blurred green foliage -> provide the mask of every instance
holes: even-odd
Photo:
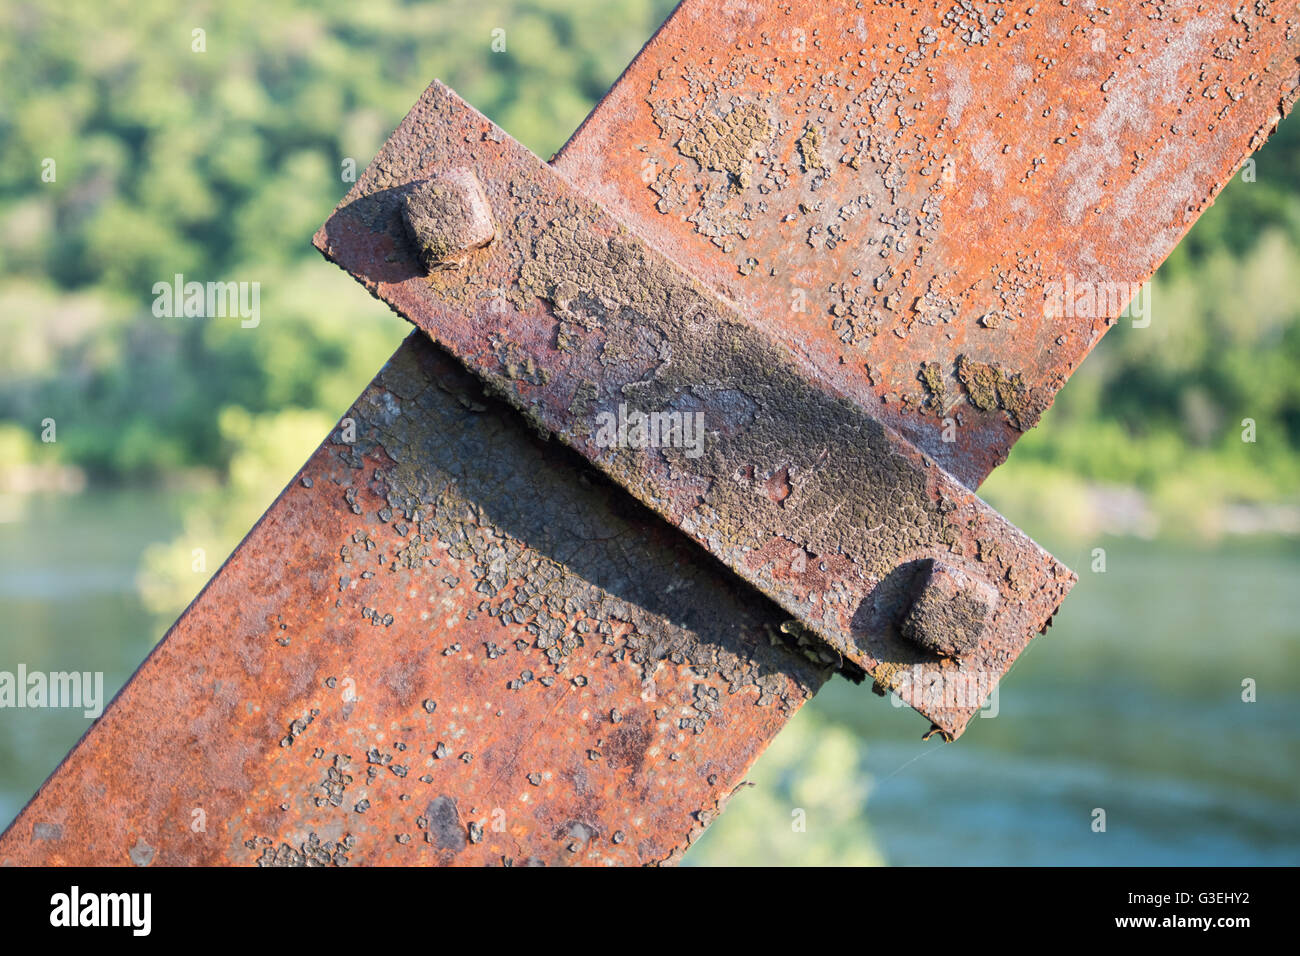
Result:
[[[834,866],[875,866],[884,864],[866,820],[866,805],[872,781],[866,770],[865,746],[858,734],[844,724],[829,722],[806,708],[797,713],[766,750],[725,805],[725,812],[702,834],[685,859],[689,865]]]
[[[556,150],[671,9],[671,0],[549,0],[429,3],[250,0],[179,4],[165,0],[74,0],[63,3],[0,3],[0,421],[35,435],[46,416],[59,422],[58,443],[43,450],[11,441],[4,448],[47,452],[102,479],[141,479],[199,465],[225,473],[239,450],[239,437],[221,429],[221,410],[237,405],[254,417],[295,408],[341,414],[405,334],[406,326],[310,249],[310,237],[349,186],[344,171],[363,169],[425,85],[438,75],[543,156]],[[151,286],[178,273],[191,280],[261,282],[261,325],[254,331],[236,321],[155,318]],[[42,179],[52,159],[53,182]]]
[[[10,3],[0,6],[0,419],[9,455],[52,458],[87,469],[97,480],[135,480],[206,467],[224,478],[249,438],[221,426],[223,409],[239,407],[256,423],[295,410],[338,416],[405,333],[405,326],[309,249],[309,238],[348,186],[345,169],[364,166],[428,81],[438,75],[543,156],[559,147],[671,8],[672,0],[533,0],[423,3],[256,0],[179,4],[157,0]],[[1168,526],[1215,532],[1216,522],[1183,520],[1229,502],[1295,501],[1300,454],[1300,125],[1290,120],[1256,157],[1255,182],[1236,177],[1162,269],[1154,293],[1154,322],[1145,330],[1122,323],[1106,337],[1045,419],[985,488],[1015,518],[1095,531],[1085,491],[1107,485],[1140,489]],[[233,320],[158,319],[150,313],[153,285],[180,272],[190,279],[260,282],[262,323],[252,331]],[[60,422],[57,446],[19,441],[48,416]],[[1240,441],[1244,418],[1255,420],[1256,443]],[[42,181],[47,159],[53,162],[54,182]]]

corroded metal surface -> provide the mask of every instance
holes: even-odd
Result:
[[[496,228],[482,186],[471,171],[463,169],[450,169],[438,178],[417,184],[405,193],[402,214],[410,236],[420,252],[425,266],[430,271],[459,266],[472,251],[488,244],[495,238]]]
[[[777,630],[784,618],[668,527],[602,481],[575,455],[539,439],[420,334],[414,332],[352,409],[357,441],[345,443],[342,428],[325,442],[106,712],[0,840],[2,864],[481,864],[654,863],[675,859],[715,815],[763,747],[830,672],[814,643],[805,648]]]
[[[914,582],[912,603],[900,625],[900,630],[904,637],[933,652],[950,657],[964,658],[978,647],[993,611],[999,600],[998,592],[987,583],[946,562],[935,560],[919,573]]]
[[[986,0],[726,0],[685,0],[557,158],[556,167],[605,208],[808,360],[824,386],[852,397],[975,488],[1042,411],[1143,281],[1147,280],[1248,154],[1260,146],[1297,97],[1300,7],[1284,0],[1220,3],[1160,0],[1103,4],[1065,0],[1015,4]]]
[[[847,400],[827,395],[802,366],[730,307],[636,238],[443,85],[433,83],[316,237],[321,250],[464,361],[539,426],[557,435],[713,553],[953,738],[982,704],[982,698],[935,695],[925,689],[950,683],[959,665],[899,637],[900,601],[921,565],[940,555],[1001,593],[982,639],[962,661],[995,683],[1033,636],[1047,626],[1075,576],[926,457]],[[467,168],[484,184],[498,237],[455,269],[426,274],[401,214],[411,189]],[[679,430],[664,443],[628,438],[626,422],[636,416],[670,416]],[[919,666],[927,680],[896,681],[900,669],[913,676]]]
[[[353,408],[357,441],[328,440],[0,840],[0,863],[651,863],[675,859],[716,813],[760,750],[835,666],[823,645],[559,446],[541,442],[434,347],[413,335]],[[973,488],[1039,414],[1121,305],[1114,290],[1147,278],[1248,150],[1256,148],[1296,98],[1297,13],[1294,4],[1042,3],[1022,8],[986,1],[839,3],[686,0],[554,162],[558,171],[797,356],[795,374],[896,428]],[[899,619],[922,645],[966,655],[972,621],[918,620],[907,604],[950,585],[984,594],[988,568],[1012,570],[1005,555],[965,547],[967,526],[935,589],[908,573],[884,578],[851,626],[885,628],[888,643],[868,648],[886,685],[920,684],[946,697],[952,669],[895,637]],[[464,306],[490,348],[471,356],[520,402],[542,366],[517,349],[558,332],[580,341],[610,308],[553,269],[533,276],[556,315],[519,308],[519,286]],[[738,564],[775,576],[790,598],[827,582],[817,554],[757,550]],[[736,475],[765,510],[797,493],[801,471],[783,464],[784,445],[767,465]],[[425,265],[472,264],[490,223],[476,220],[441,247],[426,240]],[[418,284],[405,247],[396,242],[368,285]],[[928,466],[923,498],[986,513],[949,486]],[[501,131],[482,123],[479,140],[455,144],[472,166],[503,143]],[[377,161],[370,173],[402,186],[402,165],[439,166],[438,154]],[[543,327],[492,341],[502,315],[544,317]],[[630,335],[622,363],[654,363],[658,340]],[[482,210],[468,180],[453,178],[466,208]],[[978,667],[970,709],[990,689]],[[723,421],[746,410],[714,396]],[[555,185],[505,202],[555,197]],[[949,444],[939,426],[946,417],[958,425]],[[383,234],[390,220],[357,226]]]

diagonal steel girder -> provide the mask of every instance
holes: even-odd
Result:
[[[790,615],[760,599],[570,454],[542,441],[422,337],[411,337],[0,841],[0,863],[489,863],[654,862],[675,859],[715,814],[769,739],[839,662],[817,638],[785,626]],[[1120,308],[1050,307],[1053,291],[1144,281],[1241,161],[1274,127],[1296,98],[1297,12],[1270,2],[1215,12],[1175,3],[1100,8],[982,3],[819,4],[683,3],[554,162],[553,167],[655,251],[689,270],[750,325],[795,357],[803,379],[904,436],[973,487],[1035,419]]]
[[[555,170],[805,360],[828,391],[848,396],[974,489],[1046,409],[1061,386],[1252,151],[1259,148],[1293,106],[1300,88],[1300,7],[1278,0],[1209,4],[1187,0],[1143,0],[1103,5],[1077,0],[1014,4],[984,0],[765,2],[683,2],[555,160]]]

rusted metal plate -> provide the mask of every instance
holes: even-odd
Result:
[[[1175,0],[1097,4],[1080,0],[1015,4],[985,0],[905,0],[901,2],[685,0],[556,159],[556,167],[589,195],[807,360],[824,386],[854,398],[974,488],[1038,418],[1069,375],[1250,152],[1258,147],[1297,98],[1300,7],[1281,0],[1216,4]]]
[[[564,449],[542,440],[419,333],[414,332],[351,410],[357,440],[346,444],[342,428],[324,443],[100,719],[0,840],[2,864],[643,864],[674,860],[715,815],[765,744],[831,672],[814,643],[805,648],[776,630],[784,616]]]
[[[657,862],[676,858],[721,805],[766,742],[831,670],[824,649],[692,546],[555,446],[538,441],[428,342],[413,336],[353,409],[358,441],[328,440],[0,841],[0,863],[396,863]],[[1212,9],[1179,3],[1104,6],[988,3],[762,4],[687,0],[556,160],[561,173],[724,297],[797,358],[795,375],[895,426],[973,488],[1039,413],[1115,312],[1114,288],[1148,276],[1247,150],[1257,146],[1296,99],[1296,8],[1273,2]],[[909,580],[883,578],[854,627],[884,626],[888,643],[870,648],[884,684],[908,680],[947,699],[965,674],[982,699],[989,673],[964,657],[1002,603],[1008,561],[967,526],[956,533],[960,547]],[[466,308],[483,333],[503,316],[545,318],[546,325],[488,345],[516,403],[539,367],[511,347],[546,340],[555,316],[519,310],[503,288],[492,309]],[[782,557],[754,548],[739,565],[772,576],[788,599],[821,592],[832,571],[807,552],[788,555],[791,575],[774,570]],[[811,469],[778,462],[740,474],[759,509],[782,508]],[[950,511],[946,479],[904,444],[864,426],[927,476],[922,495],[944,517],[988,514],[969,498]],[[417,288],[408,250],[397,239],[369,286]],[[933,617],[906,608],[915,597],[965,595],[971,613]],[[380,157],[370,174],[391,181],[442,156]],[[555,284],[544,293],[581,327],[593,304]],[[501,131],[481,123],[482,141],[442,145],[476,159],[503,143]],[[350,213],[360,234],[390,229],[362,207]],[[918,639],[952,658],[896,643],[899,619]],[[654,358],[633,335],[625,369]],[[944,415],[959,424],[953,444],[939,440]],[[487,234],[476,221],[462,239],[471,247]],[[1071,298],[1050,315],[1054,282]],[[741,411],[714,395],[721,422]],[[390,211],[398,197],[379,196],[368,208]],[[984,578],[1002,572],[996,599]],[[822,435],[788,446],[804,454]],[[1089,315],[1074,293],[1094,293]]]
[[[557,435],[700,543],[849,659],[926,716],[948,736],[957,736],[1030,638],[1045,628],[1075,576],[925,456],[850,402],[825,393],[798,362],[725,303],[665,260],[444,86],[434,82],[315,238],[322,251],[459,357],[539,426]],[[904,641],[897,627],[914,576],[939,556],[995,589],[999,599],[979,644],[959,661]],[[439,225],[426,194],[447,194],[471,172],[481,186],[495,222],[496,241],[426,275],[424,245],[447,246],[433,231],[458,232],[457,223]],[[673,416],[679,431],[629,437],[638,416]],[[967,675],[979,674],[983,691],[956,693],[952,686],[976,686]],[[446,208],[469,208],[449,199]]]

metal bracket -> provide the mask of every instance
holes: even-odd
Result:
[[[851,401],[823,386],[797,356],[645,243],[441,83],[433,83],[314,239],[319,249],[450,351],[539,427],[575,448],[651,508],[684,531],[886,689],[895,692],[951,738],[959,734],[1030,638],[1045,628],[1076,577],[925,455]],[[937,558],[998,595],[979,640],[958,659],[905,639],[899,630],[915,577]],[[496,240],[474,251],[489,231]]]

